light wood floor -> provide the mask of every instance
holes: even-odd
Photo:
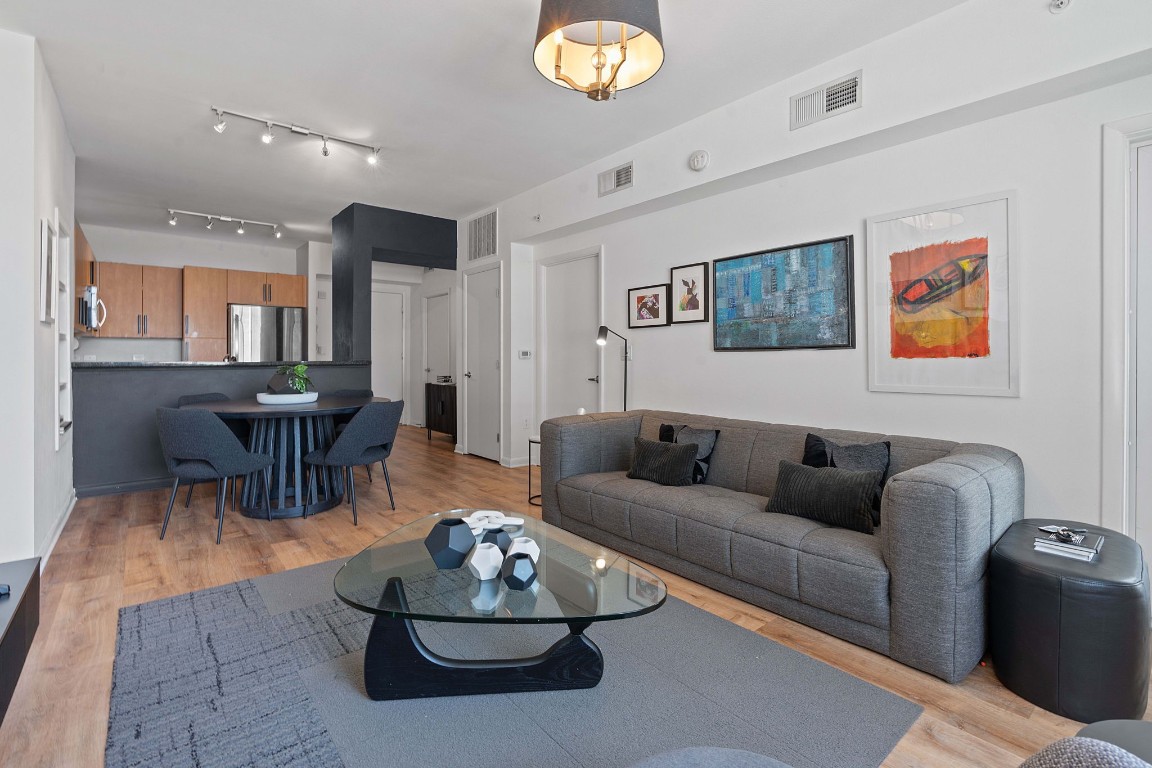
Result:
[[[79,501],[43,574],[41,626],[0,734],[0,766],[101,766],[103,759],[118,608],[125,606],[354,554],[394,528],[429,513],[459,507],[497,508],[538,516],[539,510],[526,504],[527,469],[508,469],[483,459],[453,454],[450,438],[436,434],[429,443],[423,430],[403,428],[389,465],[398,509],[391,511],[380,472],[371,486],[360,469],[357,484],[361,525],[353,528],[350,507],[342,506],[306,520],[262,521],[227,513],[222,544],[214,544],[213,487],[198,488],[190,511],[176,506],[165,542],[157,540],[168,492],[161,490]],[[950,685],[848,643],[654,568],[668,582],[670,594],[923,705],[923,714],[885,762],[884,766],[1015,766],[1045,744],[1078,731],[1079,724],[1038,709],[1002,688],[989,668],[979,667],[960,685]]]

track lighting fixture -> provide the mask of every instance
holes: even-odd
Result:
[[[336,142],[368,150],[367,163],[375,167],[379,161],[380,148],[354,140],[324,133],[319,133],[308,128],[291,123],[277,121],[212,106],[211,110],[217,115],[217,121],[213,127],[219,133],[223,133],[227,124],[223,117],[227,115],[263,124],[266,128],[261,137],[262,143],[271,144],[275,139],[274,128],[282,128],[291,133],[299,136],[320,138],[322,142],[321,154],[325,157],[330,156],[329,142]]]
[[[174,209],[169,209],[169,224],[173,226],[177,225],[177,215],[182,215],[205,218],[207,222],[204,228],[212,230],[216,221],[238,223],[236,234],[241,235],[245,234],[246,227],[254,225],[267,227],[272,230],[275,239],[281,239],[283,234],[276,223],[257,221],[246,219],[242,219],[220,214],[210,214],[199,212]]]

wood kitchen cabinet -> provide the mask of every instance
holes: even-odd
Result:
[[[182,334],[182,271],[178,268],[144,266],[109,262],[98,262],[96,270],[98,293],[107,310],[107,318],[99,333],[102,338],[180,338]]]
[[[228,354],[228,270],[198,267],[184,267],[183,302],[184,307],[183,330],[184,339],[183,356],[186,361],[219,362]]]
[[[228,355],[229,351],[227,338],[185,338],[183,344],[184,348],[183,352],[185,361],[204,362],[220,362]]]
[[[227,297],[229,304],[306,307],[307,303],[307,276],[232,270],[228,270]]]
[[[79,336],[88,336],[97,335],[96,330],[88,328],[85,323],[85,319],[80,310],[80,299],[84,297],[86,287],[96,283],[94,254],[78,221],[74,222],[75,237],[74,246],[74,260],[75,264],[74,281],[74,298],[76,302],[76,309],[73,313],[74,325],[74,333]]]

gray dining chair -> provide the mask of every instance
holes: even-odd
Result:
[[[331,397],[345,397],[370,398],[374,397],[374,392],[370,389],[342,389],[327,393]],[[356,414],[340,414],[333,417],[333,423],[336,434],[339,435]],[[374,482],[371,464],[365,466],[369,482]]]
[[[177,407],[198,403],[229,401],[230,397],[222,393],[216,392],[209,392],[179,396],[177,403]],[[246,421],[231,419],[226,422],[226,426],[233,432],[243,445],[249,444],[250,426]],[[189,484],[184,507],[189,509],[196,481],[192,480]],[[234,512],[236,508],[236,485],[233,481],[231,503]]]
[[[249,452],[219,417],[207,410],[159,408],[157,412],[158,431],[165,462],[174,480],[159,539],[164,540],[180,480],[217,480],[216,508],[217,522],[217,545],[221,540],[229,478],[257,475],[262,479],[266,512],[271,521],[270,487],[273,458],[265,454]]]
[[[369,403],[359,410],[330,447],[312,451],[303,458],[309,465],[306,487],[313,493],[312,477],[316,466],[343,468],[347,491],[353,510],[354,525],[358,525],[358,521],[353,468],[357,466],[366,466],[380,460],[384,472],[391,508],[396,509],[386,462],[392,451],[405,401],[397,401]]]

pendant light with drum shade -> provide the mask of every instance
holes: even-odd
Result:
[[[593,101],[606,101],[618,91],[633,87],[647,81],[660,69],[664,59],[658,0],[542,0],[534,53],[535,67],[548,79],[558,85],[584,93]]]

